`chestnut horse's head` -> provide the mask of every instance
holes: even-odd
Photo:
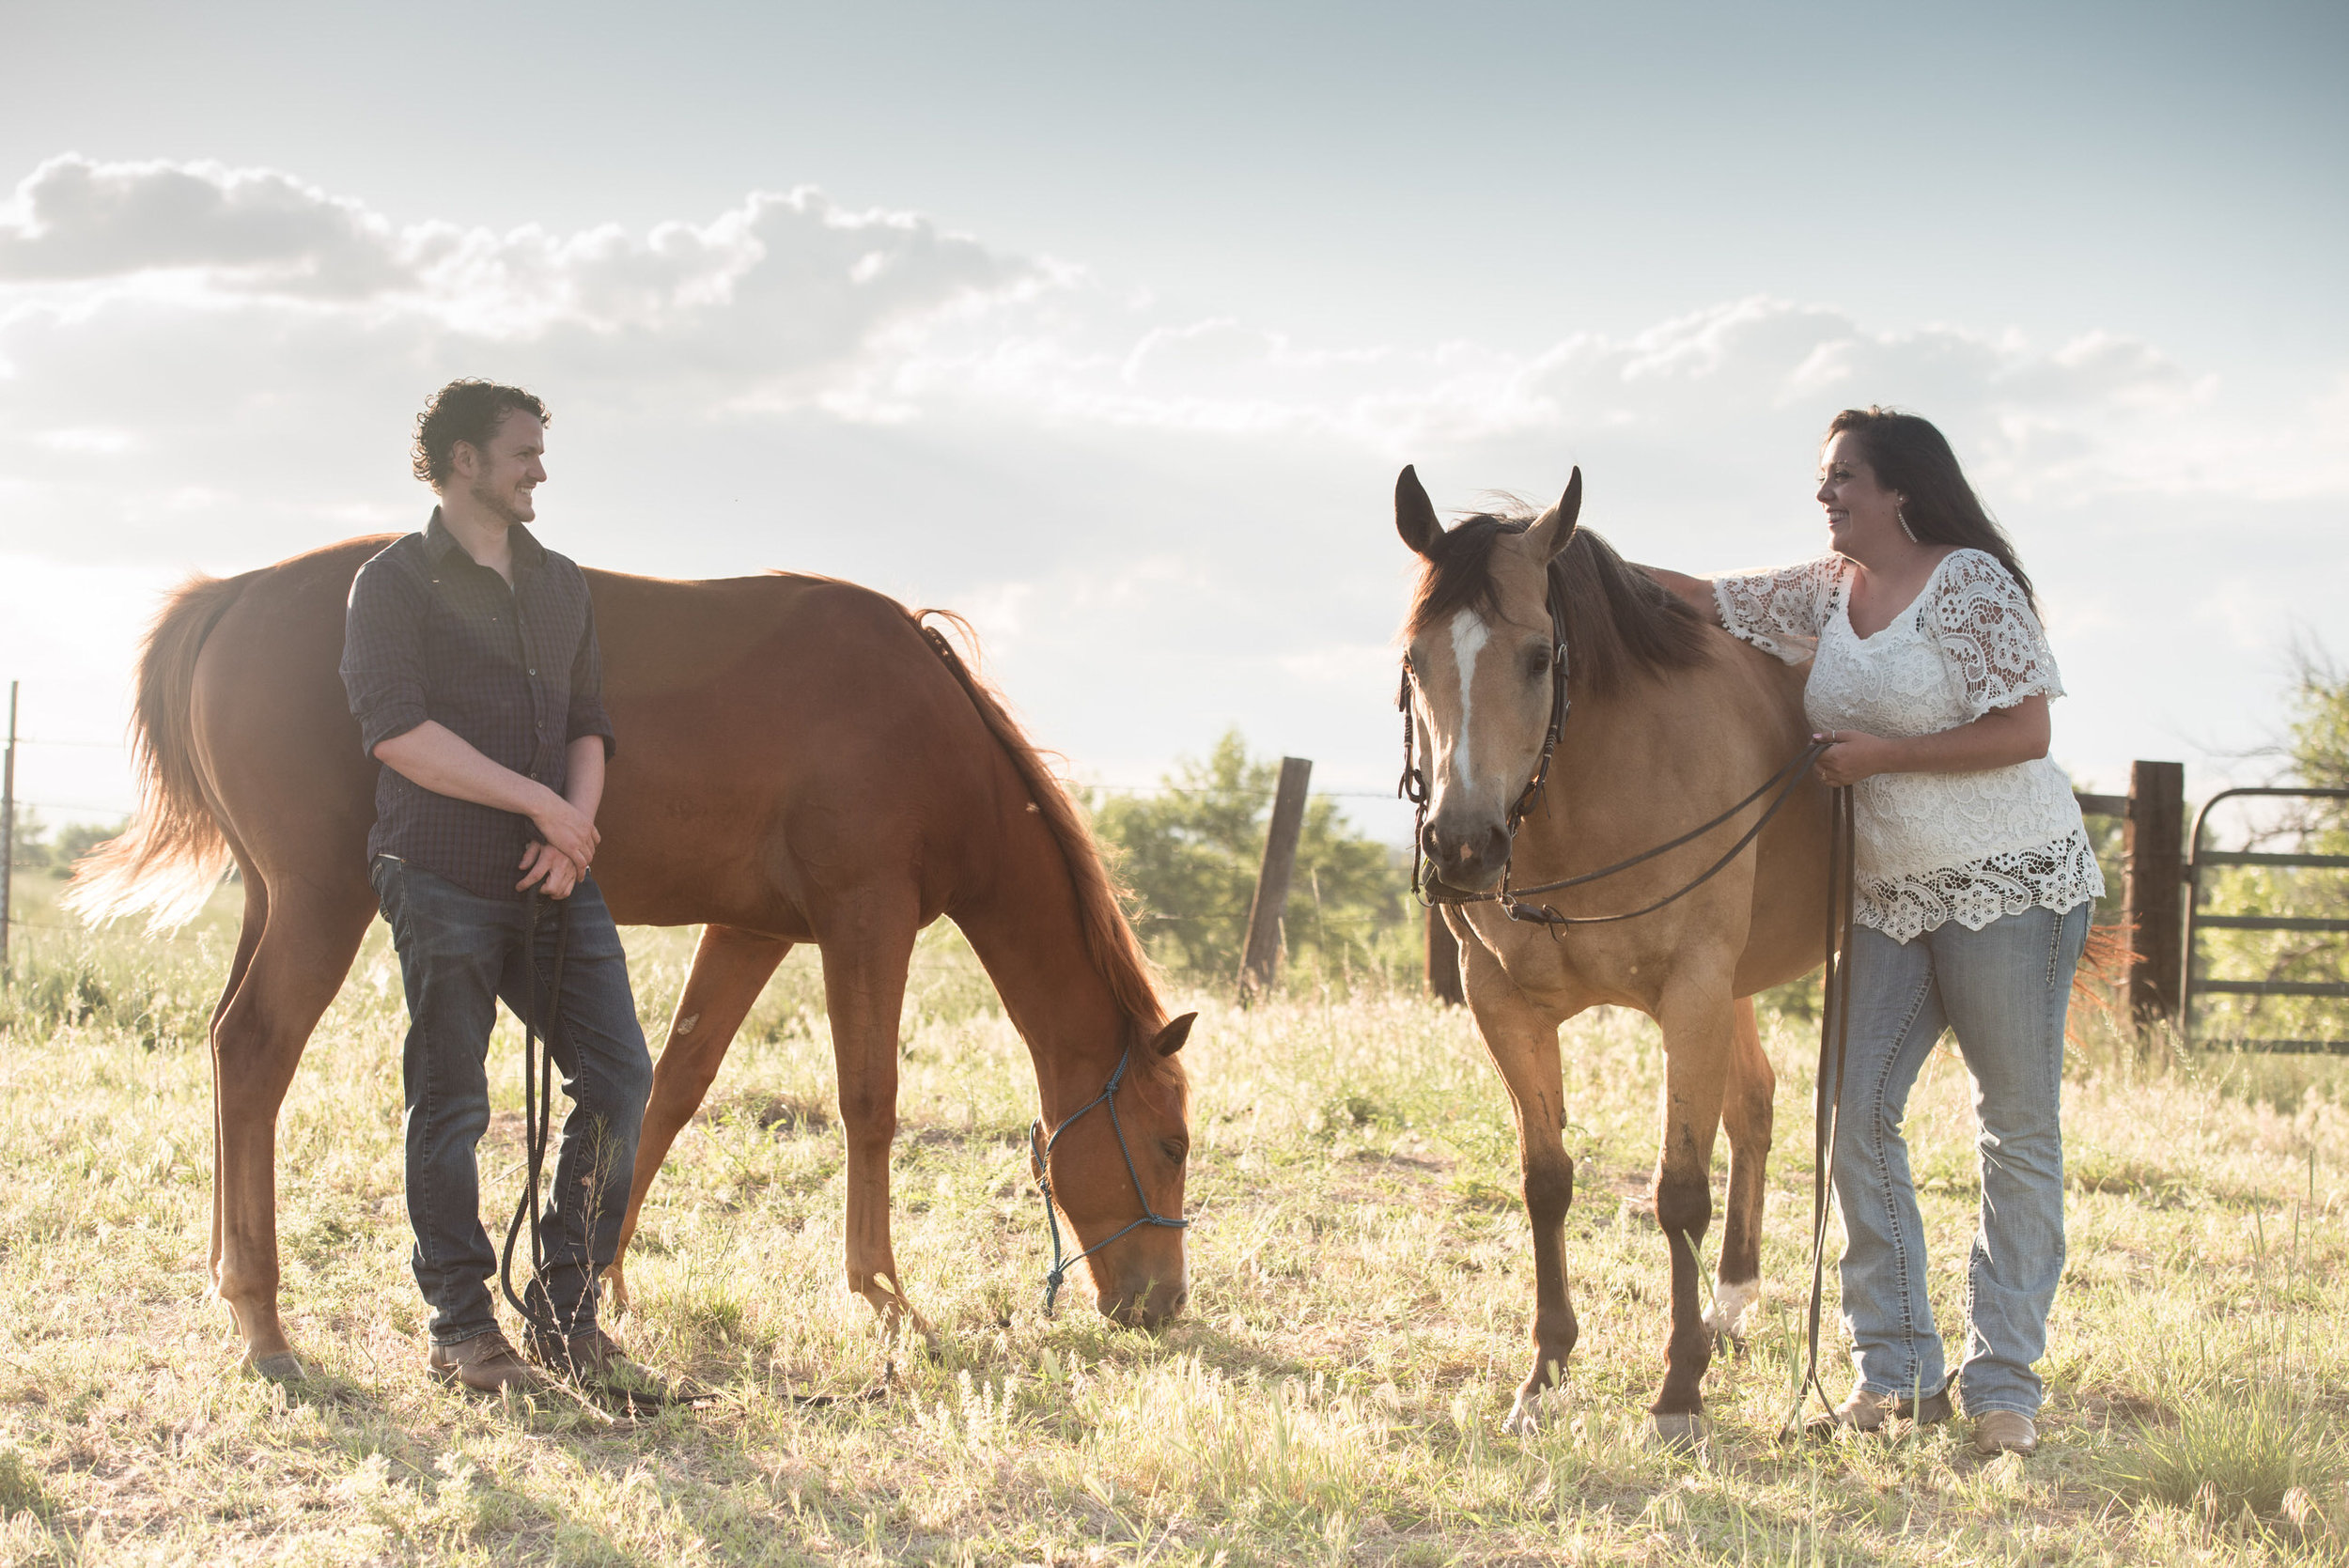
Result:
[[[1053,1266],[1048,1281],[1054,1292],[1081,1258],[1105,1316],[1154,1328],[1182,1311],[1189,1295],[1182,1204],[1190,1147],[1187,1080],[1178,1056],[1196,1015],[1168,1019],[1151,970],[1083,814],[992,691],[933,627],[921,632],[963,689],[1026,787],[1024,808],[1010,809],[1006,842],[1029,844],[1031,881],[998,878],[1001,897],[956,915],[983,955],[993,947],[1005,962],[988,964],[1034,1057],[1043,1112],[1032,1131],[1031,1154],[1052,1213]],[[1074,896],[1075,931],[1062,919],[1057,880]]]
[[[1555,660],[1563,657],[1550,608],[1551,564],[1574,539],[1581,497],[1579,468],[1576,468],[1560,505],[1532,518],[1471,517],[1447,533],[1412,468],[1406,467],[1396,487],[1396,528],[1424,566],[1404,636],[1421,762],[1429,794],[1422,847],[1441,881],[1464,892],[1498,886],[1510,853],[1511,811],[1537,771],[1552,709]]]
[[[1081,1255],[1094,1281],[1097,1306],[1105,1317],[1154,1329],[1183,1311],[1189,1293],[1184,1227],[1170,1222],[1182,1219],[1190,1145],[1187,1081],[1176,1058],[1197,1017],[1188,1013],[1148,1033],[1137,1030],[1117,1068],[1097,1094],[1064,1094],[1067,1108],[1034,1132],[1050,1201],[1073,1234],[1055,1243],[1064,1266]]]

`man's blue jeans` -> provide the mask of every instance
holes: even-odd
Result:
[[[488,1283],[497,1270],[497,1256],[481,1221],[476,1146],[490,1121],[486,1057],[499,999],[521,1018],[532,1004],[527,902],[480,897],[415,864],[379,855],[370,877],[399,955],[411,1021],[404,1048],[406,1174],[414,1278],[434,1312],[429,1331],[435,1343],[454,1344],[497,1327]],[[635,1149],[650,1082],[650,1065],[616,930],[595,882],[584,877],[566,901],[540,898],[537,949],[540,993],[552,983],[559,911],[568,923],[562,995],[552,1029],[542,1030],[572,1107],[562,1127],[551,1203],[543,1216],[550,1265],[531,1296],[569,1335],[595,1327],[599,1275],[613,1258],[630,1187]]]
[[[1841,1268],[1843,1312],[1861,1388],[1891,1398],[1939,1391],[1946,1380],[1942,1345],[1929,1299],[1924,1236],[1901,1125],[1910,1089],[1945,1026],[1952,1028],[1973,1081],[1982,1188],[1979,1225],[1968,1265],[1968,1338],[1956,1386],[1968,1415],[2004,1408],[2035,1417],[2044,1390],[2032,1366],[2045,1352],[2046,1320],[2065,1258],[2060,1113],[2065,1022],[2071,979],[2085,943],[2091,907],[2084,902],[2064,913],[2036,908],[1996,919],[1978,933],[1952,921],[1904,944],[1866,926],[1854,931],[1850,1024],[1833,1165],[1837,1204],[1847,1239]]]

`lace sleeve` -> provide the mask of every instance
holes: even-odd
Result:
[[[2034,695],[2063,696],[2057,665],[2039,621],[2018,585],[1995,556],[1970,549],[1954,552],[1942,569],[1926,628],[1951,664],[1971,720]]]
[[[1832,606],[1834,590],[1842,566],[1841,558],[1832,555],[1769,571],[1721,575],[1713,581],[1714,600],[1723,626],[1735,635],[1793,665],[1814,656],[1818,637]]]

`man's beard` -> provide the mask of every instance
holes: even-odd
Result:
[[[510,526],[529,521],[528,516],[515,506],[512,498],[513,491],[511,486],[503,491],[493,490],[486,481],[475,482],[469,491],[470,498]]]

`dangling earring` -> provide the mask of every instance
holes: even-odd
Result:
[[[1912,543],[1921,543],[1913,528],[1907,523],[1905,514],[1905,504],[1896,505],[1896,520],[1902,531]]]

